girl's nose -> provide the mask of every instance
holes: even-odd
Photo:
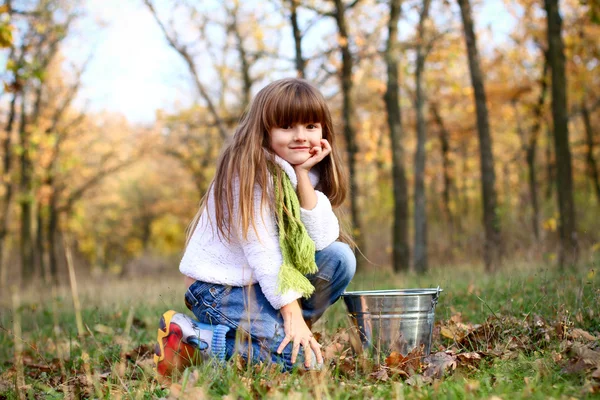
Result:
[[[305,129],[303,126],[299,125],[297,125],[294,130],[294,139],[297,141],[302,141],[306,140],[306,134]]]

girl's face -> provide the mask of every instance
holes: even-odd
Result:
[[[303,163],[309,159],[312,155],[310,151],[315,146],[321,146],[322,132],[322,127],[320,123],[298,123],[293,125],[281,127],[272,128],[269,137],[271,149],[280,157],[292,165],[298,165]]]

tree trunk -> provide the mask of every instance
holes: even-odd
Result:
[[[5,190],[2,201],[2,209],[0,212],[0,289],[6,285],[5,279],[7,270],[5,263],[5,251],[8,251],[6,244],[7,234],[8,236],[10,206],[12,201],[13,193],[12,170],[12,133],[16,116],[16,105],[19,93],[15,92],[10,103],[5,131],[5,136],[2,142],[3,156],[3,168],[2,173],[4,178],[3,183]]]
[[[471,8],[469,0],[457,0],[460,7],[469,62],[469,66],[475,101],[479,144],[483,208],[483,219],[485,230],[485,238],[484,259],[486,271],[491,272],[496,270],[501,260],[502,254],[500,223],[497,211],[497,196],[495,186],[496,181],[492,148],[492,141],[490,133],[486,97],[474,30]]]
[[[400,104],[399,99],[399,66],[400,52],[398,44],[398,23],[401,11],[401,0],[390,0],[390,17],[388,25],[388,40],[385,55],[387,70],[387,84],[385,96],[388,124],[390,130],[392,150],[392,169],[394,204],[393,241],[393,267],[396,272],[407,271],[410,266],[410,256],[408,228],[409,217],[408,208],[408,187],[404,165],[405,161],[405,154],[403,146],[403,136]]]
[[[52,192],[49,205],[48,230],[47,236],[48,240],[49,268],[52,281],[57,284],[59,280],[58,275],[58,261],[57,257],[58,251],[56,247],[58,239],[58,228],[59,214],[56,205],[56,194]]]
[[[352,97],[352,91],[353,87],[352,74],[353,62],[350,50],[345,15],[345,8],[342,0],[334,0],[336,9],[335,16],[338,29],[340,47],[342,55],[341,86],[342,86],[343,103],[342,114],[344,126],[344,134],[347,146],[351,191],[352,195],[350,200],[351,216],[355,241],[365,254],[366,252],[365,245],[362,235],[363,235],[358,204],[360,196],[360,189],[356,172],[356,155],[358,151],[353,123],[354,107]]]
[[[34,260],[36,268],[44,282],[47,282],[49,277],[47,273],[47,248],[46,225],[43,214],[43,206],[38,203],[37,208],[36,217],[37,221],[36,226],[37,231],[35,237],[35,245]]]
[[[443,187],[442,196],[444,213],[449,227],[449,236],[450,240],[453,240],[454,221],[450,205],[450,194],[452,186],[451,165],[449,154],[450,156],[449,134],[443,122],[436,103],[432,102],[430,105],[430,109],[439,128],[439,136],[443,169]]]
[[[427,139],[426,127],[423,109],[425,98],[422,86],[422,78],[425,64],[426,52],[424,41],[424,26],[425,22],[428,17],[430,0],[423,0],[423,3],[418,26],[418,39],[415,75],[416,90],[415,91],[415,104],[417,131],[417,146],[415,158],[414,221],[414,264],[415,270],[419,273],[424,273],[428,270],[427,245],[427,202],[424,182],[426,158],[425,146]]]
[[[536,164],[535,166],[538,139],[540,134],[543,118],[543,111],[548,82],[546,78],[548,67],[547,55],[544,53],[544,63],[543,70],[540,82],[541,86],[540,93],[534,111],[534,125],[531,130],[530,136],[526,146],[526,160],[528,168],[528,180],[532,209],[532,218],[531,222],[536,241],[540,239],[539,224],[539,204],[537,192]]]
[[[457,219],[457,227],[459,232],[464,232],[464,224],[462,216],[468,216],[471,209],[468,186],[468,176],[469,172],[467,143],[463,141],[463,146],[460,147],[461,164],[460,181],[460,188],[458,192],[457,198],[460,199],[460,205],[456,208],[460,211],[456,214]]]
[[[588,173],[593,185],[598,203],[600,203],[600,182],[597,165],[594,155],[594,148],[593,131],[588,107],[584,100],[582,100],[581,108],[582,110],[582,115],[584,123],[586,138],[587,152],[586,157]]]
[[[290,20],[292,27],[293,36],[295,45],[295,65],[297,73],[298,78],[305,78],[305,61],[303,57],[302,50],[302,35],[299,27],[297,14],[298,0],[290,0]]]
[[[510,164],[514,162],[517,159],[511,157],[510,159],[502,163],[501,162],[502,168],[502,182],[503,200],[503,204],[507,207],[512,207],[511,202],[512,204],[512,198],[510,180]]]
[[[539,240],[540,236],[539,227],[539,207],[537,195],[537,188],[536,169],[535,162],[537,145],[534,143],[527,146],[526,151],[526,160],[528,171],[528,183],[532,208],[532,212],[531,221],[534,234],[536,240]]]
[[[30,157],[29,128],[27,125],[26,110],[26,95],[23,91],[21,102],[21,110],[19,132],[21,149],[20,164],[20,172],[21,176],[19,188],[20,188],[21,223],[20,242],[21,268],[22,280],[24,284],[32,279],[34,272],[34,265],[32,231],[32,170],[33,168]]]
[[[572,265],[577,262],[578,254],[578,249],[575,212],[573,197],[573,189],[571,159],[568,126],[567,103],[567,83],[566,79],[564,47],[562,39],[562,22],[559,12],[558,0],[545,0],[545,6],[547,14],[548,58],[552,74],[552,109],[555,152],[556,156],[558,205],[560,214],[560,221],[559,232],[560,236],[559,265],[562,270],[566,264]]]
[[[547,181],[545,196],[546,200],[550,200],[552,197],[555,180],[555,162],[553,158],[553,150],[552,146],[553,142],[553,135],[552,128],[548,122],[546,132],[546,136],[547,136],[545,153],[546,159],[546,183]]]

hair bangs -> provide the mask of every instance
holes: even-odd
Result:
[[[324,100],[316,90],[306,83],[297,81],[282,88],[278,96],[274,96],[271,101],[263,111],[263,121],[267,131],[273,128],[289,126],[296,124],[315,123],[322,123],[327,121],[327,107]]]

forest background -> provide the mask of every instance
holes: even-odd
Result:
[[[359,268],[424,272],[462,263],[491,272],[510,262],[537,262],[562,268],[598,259],[600,252],[600,179],[598,175],[600,86],[599,61],[600,11],[595,3],[577,0],[552,1],[510,0],[501,1],[381,0],[160,1],[134,2],[150,16],[162,35],[156,46],[170,46],[187,83],[178,101],[165,102],[150,121],[130,121],[120,112],[92,110],[84,95],[86,70],[95,60],[94,46],[81,42],[77,52],[66,52],[92,11],[84,1],[50,0],[5,1],[0,8],[0,37],[3,86],[0,93],[0,287],[43,281],[68,283],[65,250],[72,250],[79,275],[125,277],[154,273],[177,274],[187,227],[213,175],[218,155],[253,95],[268,82],[286,76],[303,76],[321,89],[331,106],[350,174],[352,194],[345,208],[345,222],[352,228],[363,254]],[[481,12],[492,3],[503,10],[501,19],[483,26]]]

